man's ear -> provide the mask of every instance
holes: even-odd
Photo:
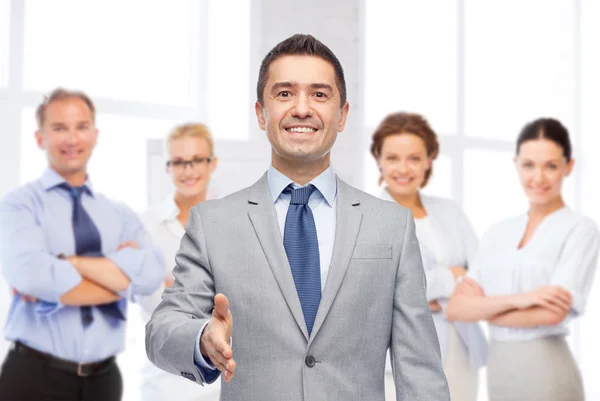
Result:
[[[266,129],[266,125],[264,115],[264,111],[259,101],[258,100],[255,104],[255,111],[258,123],[260,129],[264,131]]]
[[[35,132],[35,134],[36,142],[39,148],[43,150],[45,149],[45,147],[43,135],[40,130],[39,130]]]
[[[346,101],[344,105],[341,110],[340,121],[339,119],[338,128],[338,133],[343,131],[345,127],[345,125],[349,110],[349,103]]]

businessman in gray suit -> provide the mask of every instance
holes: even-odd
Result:
[[[267,173],[252,186],[219,200],[203,202],[192,209],[175,263],[175,283],[163,293],[163,299],[146,328],[146,348],[149,359],[160,368],[202,384],[212,383],[223,373],[221,401],[317,401],[384,401],[384,371],[386,351],[390,348],[398,401],[450,401],[447,385],[442,369],[439,346],[426,296],[424,275],[412,213],[395,203],[378,200],[346,184],[335,175],[330,164],[330,151],[339,132],[343,131],[349,109],[342,66],[330,49],[310,35],[294,35],[274,47],[263,60],[258,77],[256,112],[259,126],[265,131],[272,146],[272,164]]]

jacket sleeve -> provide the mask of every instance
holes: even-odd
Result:
[[[435,328],[426,295],[426,284],[421,255],[415,232],[415,225],[411,211],[406,210],[405,228],[402,240],[398,270],[397,270],[392,323],[392,335],[390,343],[392,367],[398,401],[450,401],[450,397],[447,382],[442,367],[440,348]]]
[[[190,212],[185,234],[182,239],[180,247],[175,259],[174,284],[165,290],[162,300],[146,327],[146,350],[148,358],[159,368],[168,372],[190,378],[199,383],[212,383],[220,376],[218,371],[208,371],[197,364],[194,357],[197,339],[201,330],[210,318],[214,304],[215,287],[203,230],[198,210],[194,207]]]

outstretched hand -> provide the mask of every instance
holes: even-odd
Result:
[[[217,294],[214,298],[214,307],[211,319],[205,328],[201,336],[200,343],[200,349],[203,356],[209,359],[216,368],[223,373],[225,381],[228,382],[233,378],[236,366],[236,362],[234,361],[230,344],[230,339],[232,334],[233,322],[231,311],[229,309],[229,302],[226,296],[222,294]]]

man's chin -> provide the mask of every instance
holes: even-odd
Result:
[[[85,173],[86,171],[86,164],[81,162],[73,163],[75,162],[69,162],[62,164],[55,169],[60,173],[63,174],[68,174],[70,175],[80,173]]]

